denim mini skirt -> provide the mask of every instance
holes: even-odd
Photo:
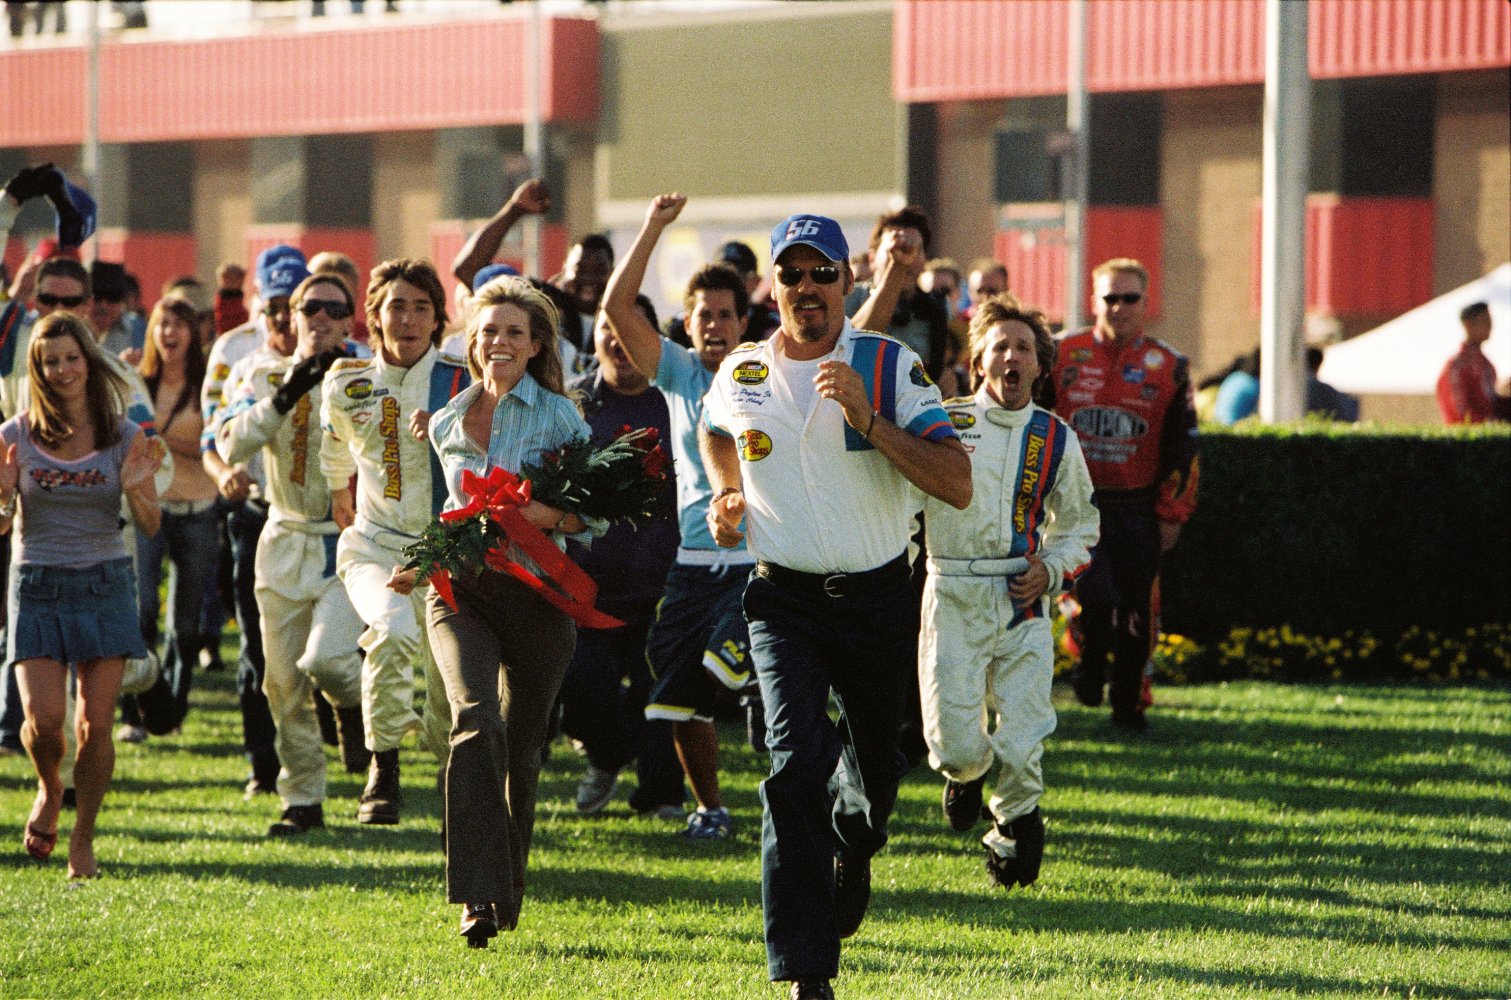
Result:
[[[106,657],[145,657],[147,653],[137,614],[136,581],[129,556],[81,568],[22,564],[13,568],[10,581],[6,662],[10,664],[27,659],[50,658],[65,664],[79,664]]]

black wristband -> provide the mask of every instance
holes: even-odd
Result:
[[[866,430],[863,434],[863,438],[869,442],[871,432],[874,428],[875,420],[876,422],[877,412],[873,411],[870,421]]]

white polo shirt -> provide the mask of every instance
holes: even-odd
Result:
[[[881,566],[904,552],[913,514],[921,508],[920,494],[884,455],[847,424],[838,401],[819,398],[811,383],[821,360],[845,360],[860,373],[879,413],[916,436],[935,441],[957,437],[936,388],[928,378],[917,355],[898,340],[854,328],[847,320],[832,353],[815,361],[794,361],[785,356],[783,334],[736,348],[722,363],[704,400],[704,422],[711,431],[734,438],[742,471],[748,548],[758,559],[808,573],[860,572]]]

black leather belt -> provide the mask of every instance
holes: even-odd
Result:
[[[755,573],[778,587],[801,593],[832,598],[843,598],[863,595],[909,580],[909,566],[906,555],[902,554],[882,566],[860,572],[827,574],[802,572],[765,561],[757,561]]]

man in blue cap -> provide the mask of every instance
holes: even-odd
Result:
[[[745,540],[757,561],[744,596],[754,662],[766,710],[771,773],[763,784],[762,885],[769,977],[791,981],[794,1000],[833,998],[830,981],[838,972],[839,941],[857,931],[870,897],[870,859],[882,846],[903,768],[897,724],[904,673],[913,667],[919,615],[905,551],[919,490],[960,510],[971,502],[971,463],[918,356],[898,340],[852,327],[843,302],[853,285],[847,243],[836,221],[800,213],[778,224],[770,238],[780,330],[764,343],[739,345],[721,364],[706,397],[700,444],[714,494],[707,521],[718,544],[729,547]],[[837,728],[827,715],[831,689],[841,717]]]

